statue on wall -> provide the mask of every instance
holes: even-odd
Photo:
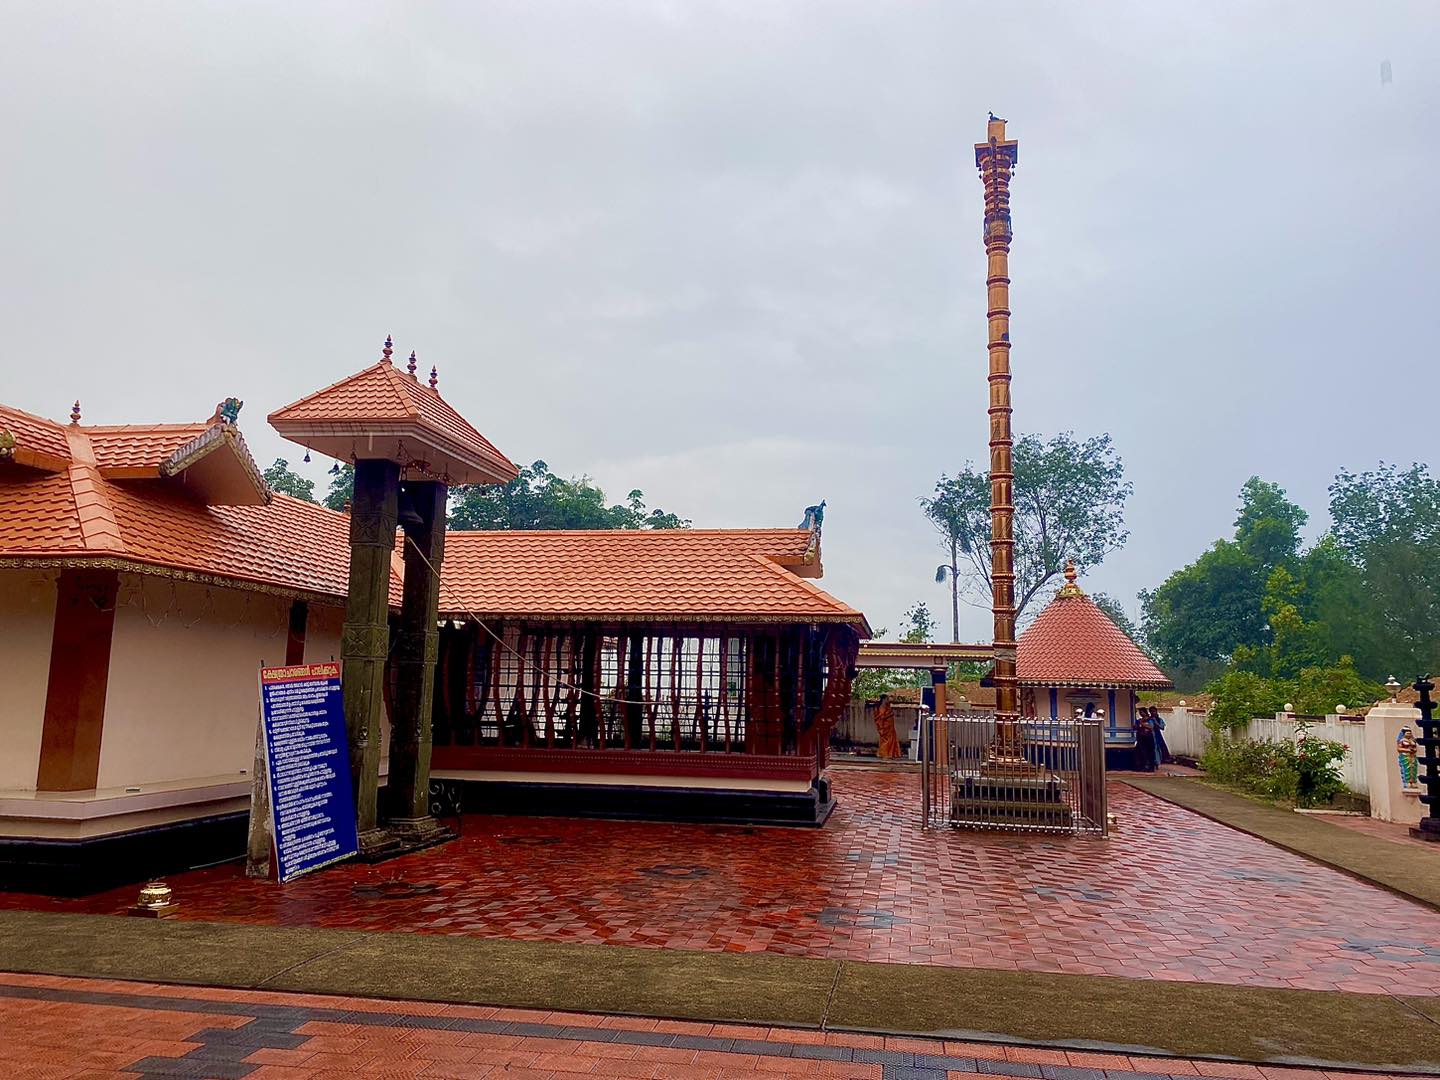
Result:
[[[1418,767],[1417,760],[1418,746],[1410,727],[1401,727],[1396,742],[1397,757],[1402,786],[1406,788],[1418,788]]]

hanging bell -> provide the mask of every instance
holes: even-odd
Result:
[[[403,526],[421,526],[425,524],[424,519],[417,511],[408,492],[403,487],[399,494],[398,523]]]

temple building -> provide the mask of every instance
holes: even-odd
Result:
[[[1080,714],[1103,716],[1107,768],[1129,768],[1135,743],[1134,726],[1139,691],[1171,688],[1173,684],[1148,657],[1077,584],[1073,562],[1065,570],[1066,583],[1018,640],[1017,674],[1021,690],[1021,707],[1023,716],[1052,719]]]
[[[258,713],[258,667],[345,658],[348,722],[354,676],[374,679],[377,729],[351,745],[352,760],[369,769],[376,828],[424,815],[434,791],[445,789],[468,810],[589,814],[810,824],[823,821],[833,802],[824,774],[829,728],[846,704],[859,640],[870,635],[863,615],[821,590],[820,529],[444,533],[444,496],[450,483],[498,482],[515,473],[509,462],[429,385],[391,366],[388,347],[380,363],[272,415],[284,435],[357,463],[357,506],[368,475],[397,484],[377,518],[337,512],[268,489],[237,428],[238,401],[228,400],[203,424],[102,426],[83,424],[78,403],[66,425],[0,405],[0,703],[0,887],[79,891],[243,854]],[[378,624],[355,623],[352,553],[377,545]]]

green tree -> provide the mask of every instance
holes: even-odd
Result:
[[[1069,558],[1081,569],[1097,566],[1128,539],[1122,514],[1133,486],[1124,480],[1124,466],[1108,434],[1077,440],[1072,432],[1062,432],[1047,442],[1031,434],[1018,439],[1014,448],[1014,521],[1017,618],[1045,584],[1060,574]],[[958,610],[959,578],[963,578],[975,603],[990,606],[991,537],[989,473],[969,463],[953,477],[942,475],[932,496],[921,500],[924,511],[941,534],[943,546],[955,555],[949,565],[960,572],[952,579],[952,597]]]
[[[1234,731],[1245,728],[1253,718],[1273,715],[1281,710],[1293,693],[1293,685],[1277,680],[1271,680],[1251,671],[1230,670],[1206,686],[1206,690],[1213,698],[1207,721],[1213,729]]]
[[[264,470],[263,477],[268,486],[274,491],[308,502],[315,502],[313,493],[314,483],[290,470],[287,459],[277,458],[271,466]]]
[[[931,640],[935,626],[934,618],[925,602],[919,601],[905,612],[906,628],[901,638],[902,643],[925,643]]]
[[[1296,711],[1303,714],[1322,715],[1334,713],[1339,705],[1351,710],[1371,705],[1385,696],[1384,687],[1360,676],[1351,657],[1343,655],[1336,664],[1307,667],[1300,671],[1295,681],[1292,702]]]
[[[1282,487],[1253,475],[1242,487],[1240,494],[1241,504],[1235,523],[1235,543],[1260,566],[1271,568],[1291,562],[1296,558],[1301,540],[1300,531],[1308,520],[1307,512],[1290,500]]]
[[[337,463],[339,471],[332,471],[329,488],[323,504],[331,510],[342,511],[352,502],[354,483],[354,465],[347,463]]]
[[[456,488],[450,516],[450,528],[479,530],[634,529],[686,528],[690,521],[656,508],[646,508],[642,491],[632,490],[623,503],[608,504],[604,492],[584,476],[567,479],[555,475],[543,460],[521,469],[516,479],[502,485],[475,485]]]
[[[1264,604],[1266,587],[1275,568],[1297,566],[1301,530],[1308,515],[1277,486],[1253,476],[1241,489],[1233,540],[1219,540],[1194,562],[1174,573],[1155,590],[1142,592],[1142,628],[1146,640],[1173,675],[1180,676],[1227,664],[1239,648],[1260,649],[1270,643]]]
[[[1440,483],[1431,477],[1427,466],[1417,463],[1405,469],[1383,463],[1375,470],[1354,474],[1342,469],[1329,489],[1334,544],[1359,578],[1349,589],[1351,619],[1342,621],[1355,643],[1362,670],[1379,678],[1398,669],[1407,675],[1440,668]]]

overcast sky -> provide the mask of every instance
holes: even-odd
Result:
[[[375,360],[385,335],[440,369],[441,392],[514,459],[592,476],[617,500],[633,487],[700,526],[796,525],[806,505],[826,498],[825,587],[893,630],[915,599],[947,612],[936,539],[916,505],[938,476],[986,453],[982,199],[971,152],[994,108],[1021,144],[1013,195],[1012,330],[1017,431],[1112,433],[1133,484],[1129,544],[1086,580],[1127,603],[1231,529],[1237,488],[1254,472],[1282,484],[1324,524],[1325,489],[1338,467],[1437,459],[1434,385],[1440,333],[1440,10],[1432,0],[1380,3],[738,3],[96,3],[6,0],[0,13],[0,401],[60,419],[79,396],[87,423],[201,420],[228,394],[246,400],[240,423],[260,463],[302,455],[264,425],[266,412]],[[988,637],[988,613],[966,609],[963,636]],[[326,460],[303,467],[323,487]]]

